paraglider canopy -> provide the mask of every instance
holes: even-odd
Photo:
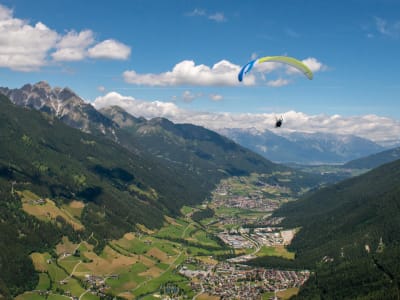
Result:
[[[243,79],[244,75],[251,71],[251,70],[256,64],[268,62],[277,62],[286,64],[291,66],[302,72],[309,80],[313,79],[313,74],[311,70],[302,62],[292,57],[282,56],[266,56],[261,58],[250,61],[250,62],[243,66],[238,75],[238,80],[241,82]]]

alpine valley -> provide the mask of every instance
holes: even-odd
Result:
[[[379,153],[385,149],[369,141],[354,137],[341,138],[346,147],[340,147],[337,137],[315,136],[292,136],[287,139],[263,135],[259,142],[268,138],[280,145],[302,139],[320,149],[320,154],[295,145],[307,154],[301,164],[314,159],[325,162],[342,162],[366,157],[344,165],[341,171],[355,168],[363,171],[335,177],[323,172],[309,172],[303,168],[293,168],[275,163],[235,142],[242,142],[236,132],[223,132],[234,140],[200,126],[189,124],[176,124],[164,118],[147,119],[129,114],[118,106],[112,106],[98,111],[69,88],[52,88],[44,81],[18,89],[0,88],[0,298],[9,299],[193,299],[233,299],[238,295],[244,299],[296,298],[301,299],[398,299],[400,279],[399,247],[400,171],[397,149]],[[290,161],[299,154],[294,152],[284,159],[276,157],[272,160]],[[336,148],[331,141],[336,139]]]

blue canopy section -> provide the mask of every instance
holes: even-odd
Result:
[[[256,63],[258,59],[254,59],[256,60],[251,61],[245,65],[243,66],[238,75],[238,80],[241,82],[243,80],[243,76],[249,72],[253,67],[255,63]]]

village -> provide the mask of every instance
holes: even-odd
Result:
[[[147,294],[162,299],[188,299],[188,292],[194,300],[201,295],[208,295],[222,299],[282,299],[279,293],[291,288],[296,293],[301,285],[309,278],[310,274],[307,270],[293,271],[255,267],[245,265],[251,260],[264,255],[277,255],[292,259],[294,254],[285,250],[295,235],[297,229],[285,229],[281,224],[282,218],[271,217],[271,213],[281,202],[273,197],[267,198],[265,193],[259,190],[264,186],[242,187],[223,183],[215,190],[213,200],[198,207],[187,208],[184,220],[169,219],[169,226],[161,229],[165,234],[156,233],[152,234],[140,230],[129,234],[119,240],[108,241],[106,252],[100,256],[90,253],[92,246],[87,242],[92,239],[97,243],[92,234],[86,240],[76,244],[64,240],[65,245],[59,244],[58,257],[35,253],[36,261],[41,257],[45,258],[46,266],[40,265],[41,270],[58,270],[66,274],[55,280],[51,279],[56,288],[47,285],[34,291],[42,296],[47,297],[56,293],[70,299],[111,299],[115,296],[128,297],[136,297]],[[53,201],[26,193],[25,202],[34,208],[46,209]],[[158,281],[158,277],[165,273],[179,274],[186,285],[182,286],[178,281]],[[192,220],[193,213],[201,210],[212,210],[213,214],[208,214],[204,219]],[[119,268],[103,265],[106,258],[111,265],[114,259],[125,263]],[[220,254],[210,251],[206,254],[203,243],[211,244]],[[108,273],[98,269],[97,263],[111,269]],[[191,244],[176,245],[182,240],[197,241]],[[240,189],[239,196],[235,189]],[[151,283],[153,288],[146,288]],[[176,237],[170,241],[171,235]],[[47,214],[47,218],[53,217]]]
[[[260,190],[254,191],[244,196],[242,195],[236,195],[232,193],[231,188],[229,184],[223,183],[214,191],[213,203],[217,206],[221,206],[222,205],[226,207],[245,209],[250,209],[260,211],[270,212],[276,210],[279,206],[279,201],[272,199],[266,198]]]
[[[197,263],[199,270],[189,270],[184,263],[179,272],[184,276],[197,280],[192,280],[192,289],[204,292],[210,295],[217,296],[221,299],[262,299],[262,294],[269,292],[274,292],[295,287],[300,287],[309,278],[310,274],[308,270],[300,271],[288,271],[260,268],[254,268],[244,265],[225,262],[215,265],[210,265],[191,259],[185,262],[192,265],[194,262]]]

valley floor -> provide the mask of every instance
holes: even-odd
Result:
[[[285,250],[297,230],[284,230],[278,225],[281,220],[269,217],[271,212],[288,198],[282,195],[288,191],[277,186],[261,185],[253,185],[242,178],[223,182],[215,191],[210,201],[197,207],[182,207],[182,218],[175,219],[167,217],[163,228],[157,231],[151,231],[140,225],[135,232],[127,233],[120,239],[108,241],[101,253],[95,253],[94,248],[97,242],[92,235],[78,243],[73,243],[65,236],[52,253],[32,253],[31,258],[39,275],[39,282],[35,290],[18,296],[16,300],[35,299],[77,299],[81,300],[100,299],[112,299],[116,296],[125,299],[238,299],[271,299],[275,297],[286,299],[297,292],[299,288],[309,277],[309,271],[288,271],[245,266],[247,260],[260,256],[271,255],[294,259],[294,254]],[[79,217],[84,205],[76,201],[67,207],[56,208],[50,199],[42,199],[26,190],[21,193],[24,205],[23,209],[29,213],[43,219],[56,217],[62,215],[72,224],[81,229]],[[52,213],[45,213],[50,208]]]

